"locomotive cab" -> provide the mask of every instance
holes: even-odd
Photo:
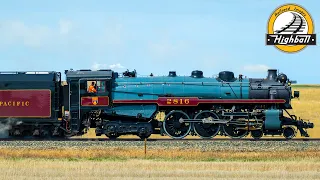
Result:
[[[113,71],[109,70],[100,70],[96,71],[86,70],[70,71],[66,70],[66,77],[68,85],[68,94],[69,98],[68,107],[64,109],[70,111],[71,131],[75,134],[80,135],[84,133],[83,130],[88,129],[96,126],[95,121],[95,117],[98,117],[102,109],[107,109],[111,104],[111,95],[112,85]],[[88,90],[92,82],[95,86],[96,92],[89,92]]]

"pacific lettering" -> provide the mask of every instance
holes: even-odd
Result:
[[[26,107],[30,106],[30,102],[28,101],[0,101],[0,107]]]

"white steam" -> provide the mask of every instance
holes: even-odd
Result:
[[[0,138],[8,138],[9,136],[9,130],[13,129],[12,128],[12,126],[18,125],[22,123],[22,121],[19,121],[19,120],[15,118],[10,118],[10,117],[4,120],[5,121],[0,122]]]

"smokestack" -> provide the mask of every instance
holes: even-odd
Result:
[[[270,69],[269,68],[268,73],[267,79],[270,80],[276,81],[277,75],[277,69]]]

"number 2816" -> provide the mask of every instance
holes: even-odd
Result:
[[[177,105],[186,105],[190,103],[190,99],[182,99],[175,98],[171,99],[167,99],[167,103],[168,105],[172,104]]]

